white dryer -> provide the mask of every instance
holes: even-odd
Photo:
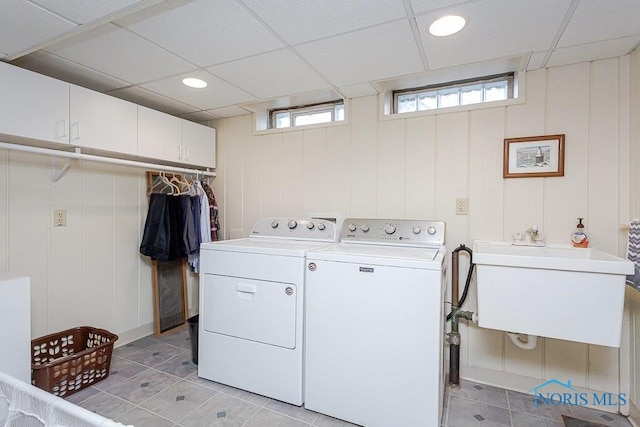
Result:
[[[198,375],[203,378],[232,386],[299,406],[303,403],[303,347],[305,259],[306,252],[333,244],[338,240],[335,223],[323,220],[280,218],[268,218],[257,221],[248,238],[201,244],[200,281]]]
[[[440,426],[444,389],[443,339],[444,335],[444,299],[446,280],[444,235],[446,223],[438,221],[390,220],[349,218],[344,220],[340,244],[307,253],[305,348],[305,405],[308,409],[368,427]]]

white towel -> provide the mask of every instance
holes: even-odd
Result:
[[[633,262],[635,267],[635,274],[627,276],[627,283],[631,286],[640,291],[640,221],[631,221],[628,238],[627,259]]]

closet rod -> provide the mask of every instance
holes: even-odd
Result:
[[[144,168],[162,171],[186,173],[213,177],[217,176],[216,172],[194,169],[184,168],[144,162],[91,155],[87,154],[82,154],[78,147],[76,152],[71,152],[21,145],[0,142],[0,149],[19,151],[76,159],[115,164],[136,167]]]

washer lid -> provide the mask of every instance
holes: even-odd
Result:
[[[232,252],[252,254],[259,254],[279,256],[300,257],[304,257],[307,251],[320,249],[333,244],[332,243],[313,241],[304,241],[281,239],[257,238],[246,238],[206,243],[201,244],[201,251],[207,250]]]
[[[397,267],[431,269],[441,269],[446,251],[446,246],[432,247],[428,248],[424,247],[419,248],[413,247],[376,245],[345,243],[335,245],[307,252],[307,261],[318,260],[322,260],[338,262],[346,262],[360,264],[367,264],[384,265]]]

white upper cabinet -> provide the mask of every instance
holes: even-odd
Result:
[[[69,143],[68,127],[69,123],[69,83],[64,82],[4,63],[0,61],[0,133],[58,143]]]
[[[154,110],[142,106],[138,106],[138,155],[146,157],[165,160],[175,162],[181,161],[181,154],[180,150],[181,138],[181,122],[179,118]]]
[[[184,120],[182,122],[182,151],[183,161],[190,164],[210,167],[215,168],[216,164],[216,156],[215,149],[216,133],[215,129],[192,122]]]
[[[173,162],[205,167],[215,167],[215,129],[211,128],[144,107],[139,105],[138,110],[138,155]]]
[[[136,156],[199,167],[215,168],[215,129],[185,120],[88,89],[35,73],[0,61],[0,142],[2,133],[10,137],[5,141],[39,145],[39,141],[69,144],[75,146],[111,152],[128,156]]]
[[[137,105],[129,102],[75,85],[70,86],[70,117],[69,142],[73,145],[133,155],[137,155],[137,134],[138,130],[137,121]]]

